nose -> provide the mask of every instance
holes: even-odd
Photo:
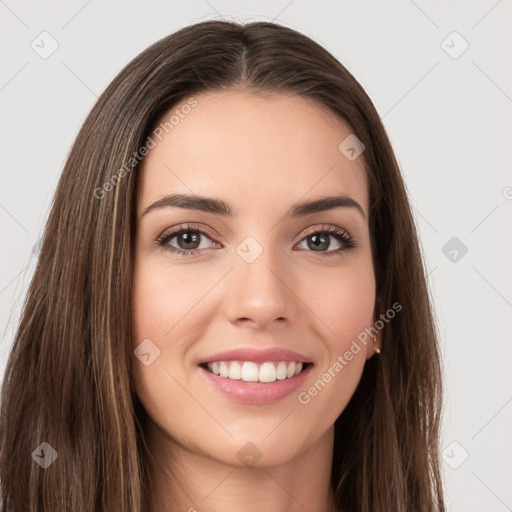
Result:
[[[228,274],[225,285],[225,295],[226,299],[223,303],[225,314],[230,322],[237,325],[263,329],[284,326],[296,321],[299,309],[298,304],[299,299],[294,288],[294,277],[291,268],[285,268],[285,262],[277,259],[270,250],[264,250],[260,256],[253,262],[249,263],[235,254],[233,270]]]

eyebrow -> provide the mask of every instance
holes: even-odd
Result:
[[[229,204],[222,200],[194,195],[180,194],[171,194],[166,196],[151,204],[143,211],[142,216],[154,210],[166,207],[175,207],[194,210],[221,215],[227,217],[232,217],[236,216]],[[331,210],[337,208],[352,208],[358,211],[366,221],[366,216],[362,207],[353,199],[346,195],[332,196],[326,197],[311,201],[300,202],[295,204],[289,209],[285,215],[287,217],[300,217],[315,213]]]

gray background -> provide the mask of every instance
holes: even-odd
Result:
[[[258,1],[122,2],[94,0],[61,2],[0,0],[1,73],[0,78],[1,131],[0,248],[0,371],[2,376],[15,329],[37,255],[36,245],[65,159],[78,129],[100,93],[128,61],[153,42],[186,25],[205,19],[272,20],[305,33],[326,47],[357,77],[369,94],[382,117],[403,170],[421,237],[442,343],[446,392],[446,405],[442,437],[444,475],[449,510],[459,512],[512,510],[511,467],[512,386],[510,380],[512,287],[510,274],[512,202],[511,150],[511,0],[430,2],[425,0],[384,1]]]

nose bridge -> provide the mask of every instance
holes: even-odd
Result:
[[[227,313],[231,321],[235,321],[239,319],[250,319],[260,326],[281,318],[292,320],[295,313],[295,297],[291,290],[291,283],[286,283],[290,275],[284,268],[285,263],[274,246],[266,246],[271,237],[266,237],[265,245],[261,243],[252,236],[248,236],[236,247],[233,263],[235,268],[231,274],[227,294],[228,299]]]

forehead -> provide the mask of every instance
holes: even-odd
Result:
[[[156,128],[150,136],[156,144],[142,162],[139,179],[138,210],[139,215],[149,202],[171,193],[195,194],[222,198],[237,208],[275,204],[286,206],[299,200],[337,194],[346,194],[355,199],[368,213],[367,183],[363,155],[352,162],[341,153],[338,145],[353,132],[348,125],[319,103],[291,94],[273,94],[263,97],[244,92],[217,92],[200,94],[182,101],[163,115]]]

